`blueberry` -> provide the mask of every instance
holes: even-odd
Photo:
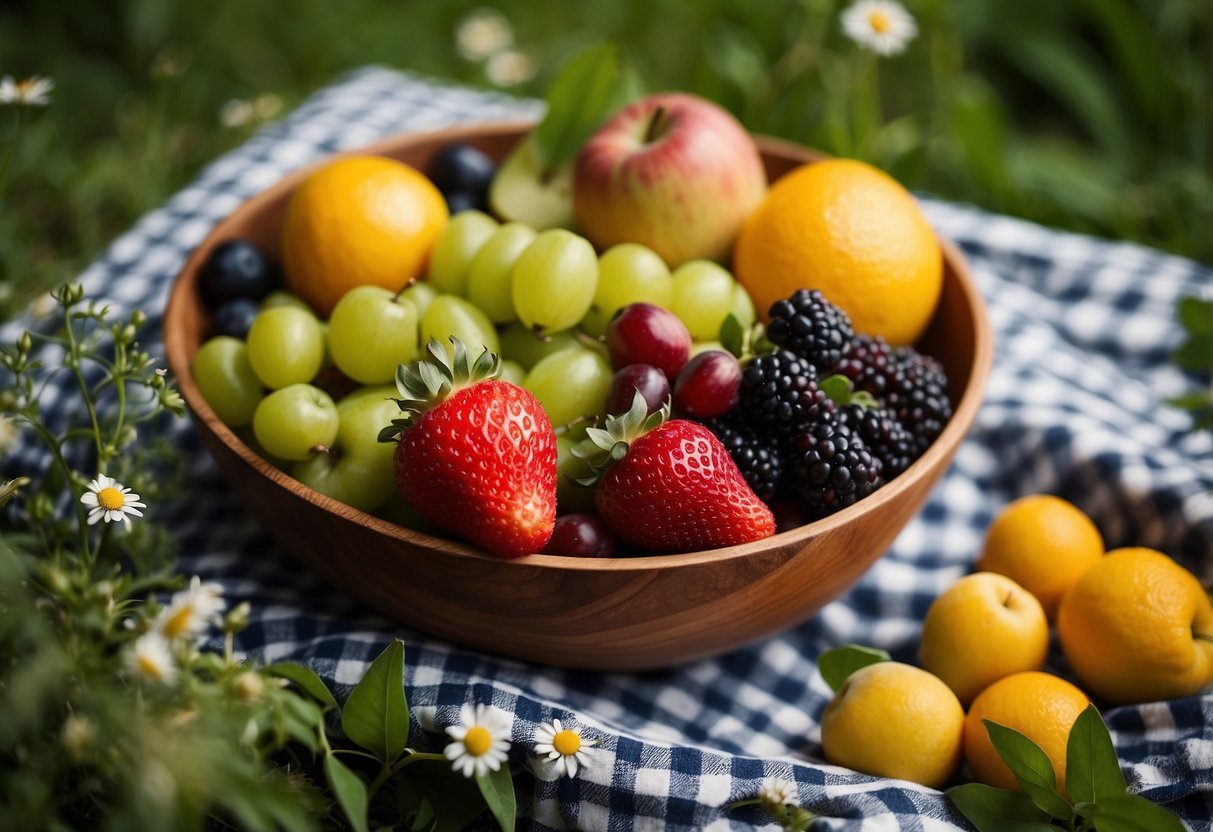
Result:
[[[447,196],[458,192],[468,192],[479,195],[486,195],[496,170],[496,166],[484,153],[465,143],[455,143],[447,146],[438,152],[431,160],[427,168],[426,173],[439,191]]]
[[[452,215],[465,210],[477,210],[487,213],[489,212],[487,201],[483,195],[467,191],[455,191],[445,194],[445,198],[449,211]]]
[[[278,268],[258,246],[246,239],[233,239],[220,244],[212,252],[202,267],[199,277],[199,287],[204,303],[213,310],[225,302],[239,298],[259,300],[282,284]]]
[[[260,306],[257,301],[249,298],[236,298],[222,303],[216,308],[212,318],[211,335],[216,336],[225,335],[245,339],[252,324],[260,310]]]

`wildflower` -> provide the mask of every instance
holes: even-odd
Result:
[[[586,766],[590,763],[591,747],[596,741],[584,739],[578,729],[564,727],[559,719],[554,719],[551,724],[542,724],[537,728],[535,750],[543,758],[544,763],[550,766],[561,776],[573,777],[577,775],[579,765]]]
[[[151,631],[137,638],[127,654],[127,666],[132,673],[145,679],[170,685],[176,678],[177,668],[174,662],[167,639],[159,632]]]
[[[492,55],[485,65],[485,72],[491,82],[499,86],[512,86],[525,82],[534,76],[535,72],[534,61],[525,53],[515,50],[508,50]]]
[[[233,680],[233,691],[238,699],[246,703],[256,702],[261,696],[264,690],[264,681],[256,671],[245,671]]]
[[[898,55],[917,34],[917,26],[914,19],[902,5],[894,0],[858,0],[842,14],[842,27],[845,34],[859,45],[884,56]]]
[[[50,78],[38,76],[33,76],[21,81],[15,81],[12,76],[4,76],[0,81],[0,105],[14,104],[25,107],[44,106],[50,102],[50,95],[54,88],[54,81]]]
[[[189,587],[173,595],[168,606],[158,615],[156,622],[156,629],[169,639],[198,634],[211,625],[219,623],[220,615],[227,603],[222,599],[222,586],[212,582],[202,583],[198,576],[193,576]]]
[[[90,526],[102,520],[108,522],[123,521],[129,528],[130,522],[129,515],[143,516],[139,508],[146,508],[146,504],[139,501],[139,495],[104,474],[99,474],[95,480],[90,481],[87,491],[81,497],[81,503],[90,508],[87,521]]]
[[[774,778],[767,778],[759,787],[758,798],[761,805],[767,812],[774,814],[783,807],[797,804],[797,791],[795,785],[790,781]]]
[[[253,104],[248,101],[239,99],[233,99],[224,103],[220,110],[219,117],[222,124],[229,128],[237,128],[246,126],[252,123],[255,117],[255,110]]]
[[[460,55],[469,60],[482,60],[511,47],[514,42],[513,32],[508,19],[501,13],[492,9],[483,8],[474,11],[461,21],[456,32],[456,42]]]
[[[509,732],[509,723],[500,711],[481,704],[477,705],[474,712],[466,704],[462,710],[460,725],[447,727],[446,731],[453,741],[445,747],[444,754],[452,763],[452,768],[468,777],[478,776],[491,771],[497,771],[507,759],[507,752],[510,747]]]

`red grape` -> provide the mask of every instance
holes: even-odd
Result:
[[[678,374],[673,387],[673,402],[678,413],[703,421],[723,415],[737,404],[741,379],[741,369],[737,360],[732,354],[718,350],[709,350],[699,354],[687,362]]]
[[[615,538],[602,521],[594,514],[582,513],[571,513],[557,517],[551,538],[543,550],[543,554],[579,557],[608,557],[615,554]]]
[[[656,305],[645,303],[633,303],[623,308],[611,321],[606,331],[606,342],[613,366],[617,369],[633,364],[650,364],[661,370],[669,379],[673,379],[689,357],[692,339],[685,325],[671,312]]]
[[[636,391],[640,393],[647,403],[649,413],[653,413],[664,405],[670,394],[670,385],[664,373],[653,365],[633,364],[618,370],[612,378],[606,402],[606,412],[613,415],[625,413],[631,408]]]

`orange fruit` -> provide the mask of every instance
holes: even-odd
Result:
[[[828,762],[872,775],[906,780],[932,787],[938,787],[951,776],[961,758],[964,711],[952,691],[936,677],[922,669],[903,663],[885,661],[866,666],[847,677],[823,712],[821,723],[823,751]]]
[[[312,174],[291,194],[285,214],[282,241],[284,266],[288,288],[306,300],[319,316],[326,317],[343,294],[355,285],[374,284],[395,292],[423,273],[436,239],[450,215],[442,195],[423,174],[399,161],[377,156],[353,156],[330,162]]]
[[[1127,704],[1191,696],[1213,684],[1213,607],[1208,594],[1194,576],[1165,554],[1148,548],[1122,548],[1108,553],[1100,562],[1085,573],[1063,597],[1057,620],[1058,639],[1076,676],[1089,691],[1113,704]]]
[[[1048,626],[1044,612],[1036,598],[1006,576],[988,572],[980,572],[963,577],[938,596],[929,608],[924,621],[921,643],[921,663],[924,669],[936,675],[953,690],[962,704],[968,704],[982,690],[999,679],[1017,672],[1042,668],[1048,649]]]
[[[965,757],[976,779],[991,786],[1020,790],[1012,772],[995,750],[983,720],[988,720],[1021,733],[1040,746],[1052,763],[1059,790],[1064,796],[1067,742],[1072,725],[1091,702],[1086,694],[1069,682],[1052,674],[1036,671],[1025,671],[1008,676],[990,685],[975,698],[966,716],[964,741]]]
[[[910,344],[917,340],[931,319],[942,289],[943,265],[941,245],[912,195],[889,175],[866,163],[849,159],[830,159],[799,167],[775,182],[758,208],[747,218],[736,240],[733,259],[734,275],[751,296],[764,317],[772,304],[801,288],[816,289],[849,314],[857,332],[882,336],[892,344]]]
[[[1062,596],[1082,575],[1104,556],[1104,544],[1098,528],[1085,514],[1071,503],[1055,496],[1041,494],[1022,497],[1004,508],[988,528],[982,552],[976,565],[979,570],[999,573],[1010,578],[1037,597],[1050,621],[1054,621]]]

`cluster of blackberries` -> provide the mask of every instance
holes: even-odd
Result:
[[[776,349],[751,359],[743,370],[738,405],[708,425],[723,442],[757,496],[770,503],[789,498],[802,503],[811,517],[823,517],[856,502],[905,470],[933,441],[951,416],[946,374],[939,362],[908,347],[892,347],[882,339],[855,332],[848,316],[817,291],[801,290],[772,306],[766,336]]]

